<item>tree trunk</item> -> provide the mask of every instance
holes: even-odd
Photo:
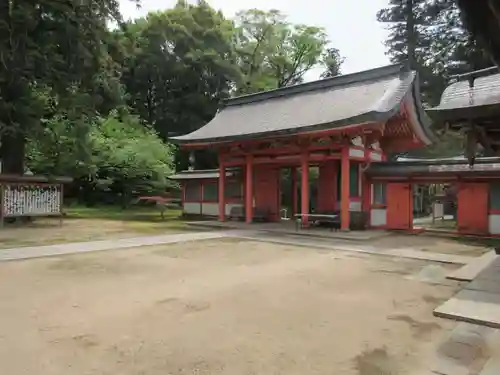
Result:
[[[19,132],[8,132],[3,135],[1,139],[0,153],[2,164],[2,168],[1,173],[6,174],[24,175],[24,164],[25,138],[23,134]]]

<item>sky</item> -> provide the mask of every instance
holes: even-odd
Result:
[[[236,0],[208,0],[209,4],[216,9],[222,11],[226,17],[231,18],[240,10],[255,8],[263,10],[278,9],[286,16],[289,22],[324,27],[333,47],[337,48],[345,59],[342,69],[342,73],[347,74],[390,64],[388,58],[385,54],[386,49],[383,43],[387,35],[384,26],[376,21],[376,12],[387,5],[390,0],[254,0],[250,1]],[[141,8],[137,9],[134,3],[128,0],[119,0],[122,13],[125,19],[131,19],[143,16],[149,12],[168,8],[173,6],[177,1],[173,0],[141,0]],[[306,76],[306,80],[318,79],[320,71],[316,69]]]

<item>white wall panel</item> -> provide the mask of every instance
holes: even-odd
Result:
[[[183,213],[188,214],[192,214],[199,215],[201,207],[200,208],[200,203],[187,202],[183,204]]]
[[[489,217],[489,233],[492,234],[500,234],[500,215],[492,214],[490,214]]]
[[[356,157],[364,157],[364,150],[357,149],[353,148],[350,148],[349,151],[349,156]]]
[[[370,225],[374,227],[381,226],[385,226],[387,223],[387,218],[386,209],[372,209],[370,213]]]

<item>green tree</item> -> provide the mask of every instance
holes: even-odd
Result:
[[[277,10],[265,11],[254,9],[238,12],[236,19],[237,30],[235,36],[235,43],[238,55],[238,62],[244,78],[237,87],[238,93],[250,93],[292,85],[303,82],[304,74],[320,64],[328,41],[325,33],[322,28],[304,25],[295,25],[286,21],[286,17]]]
[[[411,67],[419,72],[422,86],[422,92],[424,100],[428,105],[436,105],[445,86],[448,76],[486,67],[491,65],[486,55],[470,38],[462,23],[455,1],[447,0],[390,0],[388,7],[381,10],[377,13],[377,20],[386,24],[390,32],[386,44],[392,63],[408,62]]]
[[[113,111],[108,117],[94,119],[90,131],[83,137],[77,137],[72,121],[63,115],[54,116],[45,125],[42,131],[39,130],[29,138],[27,165],[33,172],[49,175],[64,175],[71,176],[75,179],[84,200],[88,203],[94,203],[96,195],[108,194],[111,201],[117,201],[126,205],[134,195],[161,192],[175,185],[166,178],[173,172],[173,147],[160,139],[154,130],[140,122],[137,117]],[[90,152],[86,155],[78,154],[76,145],[83,142]]]
[[[45,96],[38,93],[47,91],[60,107],[73,108],[72,112],[83,111],[92,116],[104,102],[113,96],[112,91],[118,87],[112,85],[108,79],[112,74],[108,75],[103,69],[109,62],[107,55],[108,33],[106,24],[110,20],[120,22],[119,5],[117,0],[90,0],[83,2],[75,0],[44,0],[35,2],[30,0],[1,0],[0,6],[0,127],[2,168],[4,173],[23,173],[24,150],[26,137],[31,130],[42,125],[41,121],[45,105],[40,100]]]
[[[172,9],[148,14],[147,18],[142,18],[129,23],[114,34],[121,47],[120,51],[115,51],[115,58],[122,65],[122,82],[126,90],[131,111],[147,123],[152,125],[163,139],[176,135],[188,133],[197,129],[213,118],[222,99],[227,98],[234,84],[240,77],[232,42],[233,24],[203,1],[193,5],[180,0]],[[218,165],[215,154],[205,151],[197,151],[196,168],[209,168]],[[177,151],[176,158],[179,170],[186,168],[188,163],[188,153]]]
[[[220,101],[228,96],[231,86],[238,77],[238,71],[235,67],[235,57],[231,40],[233,31],[231,22],[225,19],[221,13],[214,10],[206,2],[201,1],[194,5],[179,1],[174,8],[162,12],[150,13],[147,17],[128,24],[117,35],[123,46],[121,60],[123,67],[122,80],[129,96],[129,104],[133,112],[155,127],[162,137],[187,133],[196,129],[214,116]]]

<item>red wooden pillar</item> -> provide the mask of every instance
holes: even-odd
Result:
[[[298,213],[298,205],[297,176],[297,168],[292,166],[291,171],[291,186],[292,192],[291,196],[292,202],[292,217],[296,214]]]
[[[365,170],[363,170],[360,168],[362,187],[361,193],[362,195],[362,211],[366,212],[369,220],[369,216],[372,202],[371,203],[372,198],[371,195],[372,194],[371,189],[371,184]],[[370,150],[365,146],[364,156],[365,162],[365,169],[367,168],[370,163]]]
[[[225,166],[221,158],[219,158],[219,177],[218,192],[219,214],[219,221],[225,221],[225,188],[226,170]]]
[[[302,176],[301,183],[301,214],[303,214],[302,219],[303,225],[307,226],[308,222],[308,218],[307,214],[309,213],[309,166],[308,153],[304,152],[301,157],[301,178]]]
[[[246,155],[245,182],[245,213],[246,223],[251,223],[253,220],[253,170],[252,155]]]
[[[349,151],[349,146],[345,145],[342,149],[341,156],[341,193],[340,197],[341,213],[341,230],[349,231],[350,215],[349,211],[350,203],[350,179],[349,181],[350,174]]]

